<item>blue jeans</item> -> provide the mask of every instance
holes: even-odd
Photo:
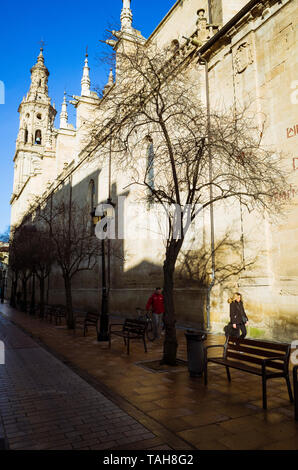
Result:
[[[162,314],[159,314],[153,313],[152,317],[153,321],[153,327],[154,337],[159,340],[161,328],[162,322]]]

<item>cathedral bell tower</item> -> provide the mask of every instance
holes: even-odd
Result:
[[[19,144],[40,145],[44,146],[46,143],[49,130],[52,130],[55,117],[56,111],[51,104],[51,100],[48,95],[48,82],[49,72],[44,64],[43,49],[41,48],[36,64],[31,69],[31,83],[29,91],[27,95],[23,100],[18,110],[20,114],[20,128],[17,141]]]
[[[42,172],[42,161],[46,156],[50,156],[52,151],[54,151],[54,131],[53,127],[55,117],[57,112],[51,104],[51,100],[48,94],[48,82],[49,72],[44,63],[43,48],[41,48],[36,64],[31,69],[31,81],[30,88],[27,94],[23,99],[18,109],[20,117],[20,125],[16,145],[16,153],[14,159],[15,165],[13,195],[17,195],[30,178]]]

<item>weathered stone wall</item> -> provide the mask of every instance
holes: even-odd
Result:
[[[280,194],[281,197],[289,200],[287,216],[281,217],[274,225],[267,220],[260,220],[258,224],[253,216],[244,211],[244,236],[247,242],[252,240],[257,252],[257,247],[262,247],[261,265],[247,276],[242,276],[238,283],[229,290],[214,294],[212,316],[213,327],[220,330],[228,317],[228,305],[226,301],[230,292],[237,289],[243,292],[251,325],[250,334],[256,336],[269,337],[279,340],[296,339],[298,332],[298,321],[295,309],[298,292],[298,272],[297,255],[298,249],[297,226],[297,194],[294,189],[297,180],[295,154],[298,136],[295,131],[295,116],[297,116],[297,105],[294,94],[297,84],[294,78],[298,76],[297,61],[294,56],[297,51],[297,27],[294,21],[297,5],[294,0],[282,5],[274,5],[260,16],[253,17],[238,29],[234,30],[230,46],[224,47],[218,52],[214,50],[210,58],[211,69],[210,74],[210,86],[213,106],[228,106],[235,102],[236,106],[249,105],[260,123],[265,121],[264,141],[266,145],[271,146],[284,153],[283,160],[293,184],[292,194]]]
[[[282,2],[272,1],[270,7],[249,15],[208,51],[211,104],[214,108],[249,105],[260,125],[265,119],[264,142],[286,152],[284,160],[294,184],[297,180],[298,158],[296,152],[298,137],[298,126],[296,122],[298,98],[297,41],[297,26],[294,21],[297,10],[297,1],[287,0]],[[237,279],[232,278],[228,284],[213,287],[211,308],[211,325],[213,331],[220,331],[229,319],[228,296],[236,290],[243,293],[245,306],[250,320],[250,335],[286,341],[297,338],[298,330],[297,310],[298,278],[297,196],[294,190],[291,195],[281,194],[291,202],[287,216],[274,225],[268,220],[248,212],[235,203],[230,207],[215,207],[215,230],[217,239],[224,234],[227,227],[232,225],[234,237],[239,240],[244,235],[243,252],[246,258],[258,253],[259,259],[254,268],[241,274]],[[112,261],[111,280],[110,311],[124,315],[135,313],[135,307],[144,307],[148,297],[156,286],[162,284],[162,267],[164,256],[164,248],[158,240],[153,240],[132,235],[139,231],[146,234],[147,211],[137,216],[127,209],[124,216],[125,229],[130,231],[118,248],[125,259]],[[176,5],[151,36],[147,44],[154,40],[162,47],[172,41],[194,33],[197,19],[197,10],[202,7],[207,9],[207,1],[186,0]],[[108,162],[98,158],[79,167],[71,176],[73,198],[87,204],[90,199],[89,189],[91,178],[96,184],[95,204],[104,201],[108,198]],[[200,285],[178,276],[175,293],[176,314],[180,322],[202,324],[205,314],[205,292]],[[85,123],[94,108],[91,99],[85,99],[77,107],[77,129],[74,147],[70,142],[73,137],[59,135],[57,153],[54,167],[58,174],[67,159],[76,161],[84,143]],[[93,272],[84,272],[75,277],[73,283],[73,299],[75,307],[96,310],[100,309],[101,289],[101,259]],[[118,195],[125,195],[128,203],[136,200],[136,194],[133,189],[125,189],[130,181],[128,174],[120,173],[112,163],[112,198],[115,202]],[[247,2],[239,1],[212,2],[214,9],[214,22],[221,18],[223,24]],[[57,303],[64,301],[63,283],[59,274],[55,271],[50,278],[50,302]],[[191,65],[193,73],[199,76],[198,94],[205,100],[204,69],[194,61]],[[28,185],[21,198],[14,202],[14,213],[20,213],[34,188]],[[48,167],[44,167],[42,179],[35,179],[35,183],[45,185],[51,170],[50,162]],[[210,230],[208,213],[202,223],[207,243]],[[69,191],[67,182],[60,191]]]

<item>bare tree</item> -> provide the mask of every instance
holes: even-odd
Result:
[[[49,276],[53,265],[55,261],[55,255],[54,244],[50,234],[49,230],[43,229],[37,226],[32,238],[32,244],[34,248],[34,255],[33,259],[34,267],[34,273],[37,277],[39,281],[39,314],[42,319],[44,317],[45,301],[45,281]]]
[[[16,229],[12,228],[12,234],[9,249],[9,269],[11,280],[11,287],[10,304],[12,307],[16,307],[17,285],[18,285],[19,275],[19,270],[18,257],[16,241],[13,236],[15,230]]]
[[[22,286],[22,296],[21,307],[23,311],[27,311],[27,283],[34,270],[34,246],[32,242],[32,239],[35,227],[28,223],[24,220],[19,226],[14,228],[12,232],[12,241],[10,247],[10,268],[15,272],[15,277],[12,288],[13,291],[12,296],[12,305],[15,306],[15,299],[18,277],[20,278]]]
[[[264,213],[274,214],[281,209],[281,199],[275,196],[288,185],[285,173],[270,149],[264,147],[262,143],[262,131],[253,116],[249,115],[248,110],[219,112],[212,109],[209,115],[198,98],[200,84],[194,77],[193,66],[186,67],[182,64],[185,59],[182,48],[160,50],[156,47],[129,43],[128,47],[117,47],[117,72],[116,83],[106,94],[101,106],[100,120],[94,122],[92,143],[101,142],[101,156],[105,157],[104,150],[111,152],[113,160],[126,174],[130,185],[140,187],[145,200],[163,206],[168,221],[168,228],[163,266],[165,310],[165,334],[163,362],[173,365],[176,361],[177,341],[175,325],[176,321],[173,294],[175,265],[189,227],[202,210],[237,199],[244,207]],[[149,141],[152,145],[152,155],[148,158],[146,151]],[[106,135],[106,146],[102,140],[102,134]]]
[[[74,329],[74,320],[72,296],[72,280],[75,275],[81,271],[92,270],[96,265],[100,251],[100,244],[90,227],[90,214],[87,207],[81,207],[77,202],[66,201],[57,199],[50,204],[48,203],[40,209],[37,220],[48,228],[48,236],[52,244],[55,261],[59,267],[64,281],[67,315],[67,324],[69,329]]]
[[[242,255],[243,249],[242,241],[233,238],[232,231],[228,230],[215,243],[213,253],[215,260],[214,285],[219,285],[226,286],[232,282],[237,280],[244,271],[248,271],[255,267],[260,257],[260,252],[244,259]],[[178,278],[185,280],[190,283],[194,283],[203,288],[208,289],[212,278],[212,253],[210,243],[203,242],[200,248],[193,250],[181,250],[177,262],[177,274]],[[193,246],[196,246],[194,239]]]

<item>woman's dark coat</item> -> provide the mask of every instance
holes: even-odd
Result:
[[[236,324],[245,323],[249,320],[248,319],[244,309],[242,301],[238,302],[237,301],[233,301],[230,305],[230,319],[232,324]]]

